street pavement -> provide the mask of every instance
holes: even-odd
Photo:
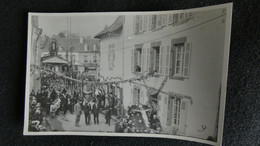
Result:
[[[82,112],[80,119],[80,121],[79,123],[80,127],[76,127],[75,124],[75,115],[72,114],[68,112],[65,117],[61,116],[61,115],[54,118],[49,118],[50,125],[52,126],[53,131],[67,131],[92,132],[114,132],[115,130],[115,122],[112,118],[111,121],[110,126],[107,125],[109,124],[105,124],[105,118],[104,114],[99,113],[99,124],[94,124],[94,119],[93,114],[91,114],[91,118],[90,125],[86,125],[85,122],[85,116]]]

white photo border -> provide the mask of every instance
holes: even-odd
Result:
[[[108,12],[95,13],[91,12],[85,13],[28,13],[28,26],[27,31],[28,29],[27,44],[27,55],[26,78],[25,100],[24,119],[24,124],[23,135],[31,136],[44,135],[66,135],[89,136],[107,136],[130,137],[144,137],[161,138],[165,138],[183,140],[198,142],[213,145],[222,145],[222,140],[224,124],[224,117],[226,97],[228,70],[229,53],[231,33],[232,11],[233,3],[224,4],[212,6],[197,8],[181,10],[171,11],[157,11],[135,12],[112,12],[106,13]],[[151,14],[155,13],[157,14],[161,12],[165,13],[176,12],[180,12],[188,10],[192,12],[195,11],[203,11],[215,9],[219,9],[220,8],[226,8],[226,23],[225,38],[223,59],[222,74],[222,79],[221,96],[219,112],[218,131],[217,142],[210,141],[197,138],[182,136],[171,135],[161,134],[150,134],[136,133],[132,134],[124,133],[119,133],[97,132],[72,132],[74,131],[69,132],[63,131],[65,132],[32,132],[28,131],[29,109],[29,94],[30,78],[31,44],[31,35],[32,31],[31,27],[31,16],[37,15],[38,16],[46,16],[50,15],[55,16],[73,16],[78,15],[76,16],[97,15],[111,15],[116,14],[116,15],[120,14],[127,15],[138,14],[143,13],[143,14],[147,13]]]

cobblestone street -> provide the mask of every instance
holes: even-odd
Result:
[[[61,116],[59,116],[55,118],[49,118],[50,123],[53,128],[53,130],[58,131],[75,131],[94,132],[114,132],[115,128],[115,122],[112,118],[111,121],[111,125],[105,124],[105,117],[103,114],[99,114],[99,124],[94,124],[93,117],[93,115],[91,115],[91,120],[90,125],[86,125],[85,122],[85,118],[84,114],[81,114],[79,126],[80,124],[80,127],[75,127],[75,115],[71,114],[72,113],[67,113],[66,115],[66,119]]]

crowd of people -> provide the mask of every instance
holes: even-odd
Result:
[[[105,93],[105,91],[98,87],[95,89],[94,93],[90,92],[81,94],[75,90],[73,94],[72,94],[64,88],[50,87],[43,86],[40,91],[35,92],[34,90],[30,93],[29,126],[31,131],[47,131],[54,130],[47,118],[55,118],[59,115],[63,120],[67,121],[66,115],[68,111],[69,113],[75,115],[75,126],[78,127],[80,126],[79,121],[80,123],[82,113],[85,117],[85,124],[89,125],[92,123],[99,124],[99,114],[102,112],[105,116],[106,123],[110,126],[110,122],[113,111],[118,108],[122,107],[117,100],[111,93]],[[119,109],[115,111],[120,111]],[[93,122],[90,121],[93,119]]]

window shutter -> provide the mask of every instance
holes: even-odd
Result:
[[[136,87],[132,88],[133,94],[133,105],[137,104],[136,103],[136,95],[137,97],[136,92],[136,88],[134,88]]]
[[[154,56],[154,49],[152,48],[150,48],[150,60],[149,58],[150,62],[150,68],[153,70],[155,70],[154,65],[155,62],[153,61],[155,61]]]
[[[179,14],[173,14],[173,23],[177,23],[179,18]]]
[[[172,65],[171,64],[170,73],[172,75],[176,74],[175,73],[175,67],[176,53],[176,48],[173,44],[171,51],[171,56],[170,60],[172,61],[170,61]]]
[[[135,72],[135,68],[134,59],[134,50],[134,49],[130,51],[132,51],[131,54],[131,71],[134,72]]]
[[[136,26],[137,22],[137,16],[134,16],[133,19],[133,33],[134,35],[137,31],[135,30],[137,30]]]
[[[186,20],[186,13],[181,13],[180,12],[179,17],[180,22],[182,22]]]
[[[140,99],[140,103],[142,104],[146,104],[144,102],[144,91],[142,89],[140,95],[141,93],[140,97],[141,95]]]
[[[147,29],[147,20],[148,22],[147,18],[148,20],[148,15],[144,15],[143,18],[143,31],[145,32]]]
[[[151,30],[152,28],[152,15],[149,15],[148,18],[148,30]]]
[[[146,68],[149,69],[150,67],[150,48],[147,48],[146,51]]]
[[[158,28],[162,26],[162,14],[158,14],[160,15],[157,15],[157,26]]]
[[[164,52],[164,47],[162,46],[160,46],[159,59],[159,74],[161,74],[162,76],[163,72],[163,57],[164,53],[163,50]]]
[[[145,55],[146,51],[145,53],[145,48],[140,49],[142,50],[141,53],[142,51],[141,58],[141,72],[144,72],[145,70]]]
[[[143,30],[143,15],[139,15],[139,32],[142,32]]]
[[[162,16],[162,26],[165,26],[166,24],[167,16],[168,15],[164,14]]]
[[[138,62],[138,53],[136,49],[134,49],[134,61],[133,59],[134,67],[134,72],[136,72],[136,66],[139,66],[142,64],[139,65]],[[141,54],[140,55],[141,57]]]
[[[168,23],[169,25],[173,23],[173,14],[169,14],[168,17]]]
[[[184,54],[184,61],[183,72],[183,76],[185,77],[189,77],[190,71],[190,67],[191,53],[191,43],[185,43]]]
[[[173,108],[173,100],[169,95],[168,98],[168,104],[167,117],[167,121],[166,125],[169,126],[171,126],[172,122]]]
[[[157,19],[156,21],[157,17],[156,15],[152,15],[152,28],[150,29],[155,29],[156,27]]]
[[[169,45],[165,47],[165,57],[164,55],[165,61],[165,75],[169,75],[170,73],[170,51],[171,53],[170,45]]]

